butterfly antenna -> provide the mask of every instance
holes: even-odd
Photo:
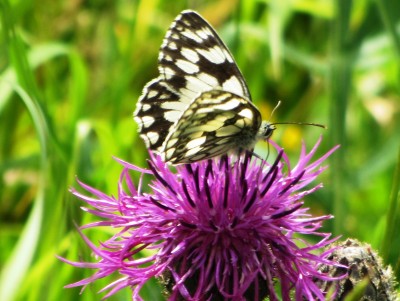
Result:
[[[279,107],[281,103],[280,99],[277,104],[273,109],[270,115],[269,121],[270,120],[271,120],[274,113]]]
[[[271,123],[271,125],[276,125],[283,124],[281,125],[288,124],[301,125],[314,126],[319,127],[325,129],[327,129],[328,128],[324,125],[316,123],[299,122],[278,122],[274,123]]]
[[[314,126],[326,129],[328,128],[324,125],[315,123],[299,122],[277,122],[275,123],[270,123],[270,125],[288,124],[303,125]],[[274,113],[279,107],[281,105],[281,101],[279,100],[277,104],[273,109],[270,115],[270,120],[271,120]]]
[[[316,123],[300,122],[276,122],[274,123],[270,123],[270,125],[281,125],[288,124],[301,125],[314,126],[319,127],[325,129],[327,129],[328,128],[324,125]],[[277,104],[273,109],[270,115],[270,120],[271,120],[274,113],[279,107],[281,105],[281,101],[279,100]]]

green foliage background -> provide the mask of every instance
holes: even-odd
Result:
[[[68,192],[69,187],[76,186],[76,178],[101,190],[115,195],[121,166],[113,160],[114,156],[144,167],[147,153],[132,117],[136,102],[145,83],[157,76],[157,54],[164,35],[171,22],[184,9],[196,9],[215,27],[232,52],[246,79],[254,100],[266,119],[282,122],[287,121],[317,122],[327,125],[320,154],[340,143],[342,147],[331,157],[329,170],[320,178],[326,187],[305,201],[314,214],[334,214],[335,218],[324,230],[370,243],[395,270],[399,277],[400,229],[398,197],[400,177],[395,171],[399,167],[400,117],[400,2],[387,0],[350,0],[178,1],[78,0],[68,1],[0,0],[1,18],[0,65],[0,261],[2,272],[0,280],[0,300],[100,300],[103,295],[96,292],[112,280],[106,279],[90,286],[79,296],[80,289],[64,289],[63,286],[91,275],[91,271],[78,270],[61,262],[54,255],[61,255],[71,260],[90,259],[90,253],[77,232],[75,224],[80,225],[90,222],[90,217],[79,209],[82,204]],[[321,129],[312,127],[280,126],[273,137],[296,160],[302,138],[309,150],[321,134]],[[143,289],[144,300],[163,300],[154,281]],[[129,289],[114,295],[110,300],[130,300]],[[106,228],[104,233],[85,231],[95,242],[107,236]],[[271,109],[282,99],[282,106],[270,117]],[[263,154],[268,147],[261,141],[257,151]]]

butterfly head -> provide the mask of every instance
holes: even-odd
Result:
[[[275,125],[270,123],[271,122],[263,121],[261,124],[261,125],[257,134],[258,139],[267,140],[270,138],[276,128]]]

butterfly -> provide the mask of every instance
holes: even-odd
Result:
[[[178,15],[171,25],[164,38],[159,54],[158,60],[159,76],[148,83],[144,88],[134,113],[134,118],[138,125],[140,135],[149,149],[161,155],[164,162],[175,164],[191,163],[211,158],[231,152],[252,149],[257,141],[261,139],[266,140],[270,137],[275,129],[275,125],[262,120],[260,112],[252,102],[250,92],[244,79],[230,52],[211,25],[206,22],[197,12],[186,10]]]

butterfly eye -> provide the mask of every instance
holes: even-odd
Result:
[[[276,129],[275,125],[270,123],[266,121],[263,121],[260,127],[260,130],[257,137],[260,139],[266,140],[270,137],[271,137],[275,129]]]

